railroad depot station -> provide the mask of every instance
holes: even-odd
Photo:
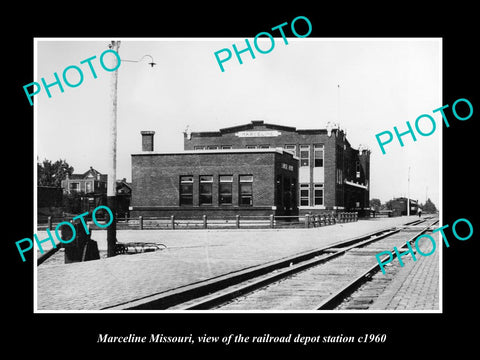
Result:
[[[291,216],[329,212],[357,211],[361,217],[370,210],[369,201],[369,172],[370,150],[361,148],[357,149],[352,148],[346,137],[345,131],[329,123],[326,129],[303,130],[290,127],[265,123],[261,121],[252,121],[248,124],[225,128],[212,132],[184,132],[184,150],[176,152],[154,152],[154,131],[142,131],[142,152],[132,154],[132,183],[131,216],[152,216],[167,217],[173,215],[184,218],[207,216],[214,218],[239,215],[260,215]]]

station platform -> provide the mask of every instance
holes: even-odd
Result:
[[[394,274],[388,286],[369,308],[369,310],[424,311],[428,311],[437,312],[441,311],[440,291],[441,277],[440,269],[441,265],[439,260],[443,242],[439,241],[439,233],[432,235],[436,242],[436,249],[433,254],[425,257],[417,253],[415,262],[410,255],[401,257],[404,264],[402,268],[397,260],[391,263],[394,265],[387,268],[387,272],[393,271]],[[423,253],[428,254],[432,249],[432,244],[428,242],[419,242],[419,248]],[[385,276],[380,272],[373,277],[379,278]]]
[[[117,241],[122,242],[146,242],[161,243],[167,246],[166,250],[130,255],[124,255],[92,261],[68,264],[56,263],[50,260],[36,268],[36,290],[35,298],[37,311],[97,311],[163,292],[236,271],[328,245],[344,239],[353,238],[378,230],[407,223],[419,218],[411,215],[411,217],[379,218],[306,229],[290,229],[174,230],[117,230]],[[92,239],[97,241],[100,250],[106,250],[106,230],[98,230],[92,232]],[[422,258],[414,266],[426,265],[432,258]],[[38,231],[39,239],[45,238],[47,233]],[[385,300],[384,306],[393,307],[393,303]],[[404,266],[408,270],[413,271],[411,266]],[[410,279],[410,275],[406,274],[404,279]],[[54,256],[64,256],[60,252]]]

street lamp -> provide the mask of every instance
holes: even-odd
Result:
[[[116,159],[117,137],[117,98],[118,76],[118,70],[117,57],[111,60],[113,62],[110,67],[116,69],[111,76],[111,84],[110,89],[111,93],[110,130],[110,135],[109,158],[107,176],[108,176],[107,191],[107,205],[111,210],[114,217],[111,225],[107,229],[107,256],[110,257],[115,256],[116,234]],[[121,59],[122,62],[139,62],[148,57],[152,60],[148,64],[152,67],[156,64],[151,55],[144,55],[142,58],[136,61],[132,60]],[[119,53],[120,41],[111,41],[108,47],[118,53]]]
[[[122,61],[129,62],[138,62],[142,61],[145,57],[149,57],[151,60],[150,64],[149,62],[148,64],[152,67],[157,64],[154,61],[152,56],[147,54],[148,55],[144,55],[141,59],[137,60],[132,60],[122,59]]]

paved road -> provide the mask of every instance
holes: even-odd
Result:
[[[243,229],[221,230],[122,230],[117,232],[118,241],[123,242],[139,241],[164,243],[168,248],[162,251],[132,255],[126,255],[80,263],[55,265],[43,264],[37,268],[37,310],[96,310],[176,288],[217,276],[327,245],[340,240],[354,237],[386,227],[400,225],[414,219],[405,217],[364,220],[353,223],[338,224],[314,229],[271,229],[257,230]],[[97,241],[101,250],[106,248],[106,231],[93,231],[92,238]],[[45,232],[38,232],[39,237],[46,236]]]

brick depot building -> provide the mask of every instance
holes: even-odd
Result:
[[[343,131],[331,125],[326,129],[304,130],[278,125],[266,124],[262,121],[253,121],[249,124],[221,129],[215,132],[196,132],[184,134],[184,151],[166,153],[153,151],[153,131],[142,131],[142,153],[132,154],[132,193],[131,216],[164,216],[199,217],[203,215],[218,217],[233,215],[292,215],[330,211],[363,211],[369,209],[369,149],[352,149]]]

